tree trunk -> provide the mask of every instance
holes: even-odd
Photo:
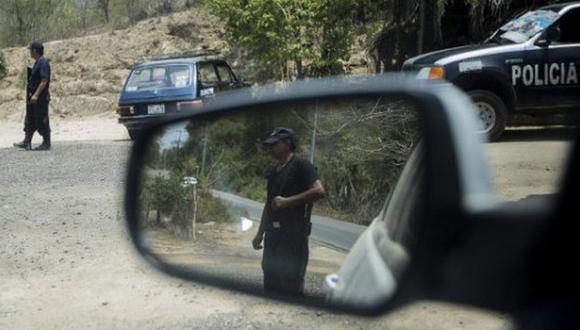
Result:
[[[136,0],[127,0],[126,5],[127,10],[127,14],[128,20],[130,25],[133,25],[136,21]]]
[[[22,16],[22,12],[20,8],[16,5],[15,12],[15,14],[17,22],[17,30],[18,42],[20,46],[25,45],[26,41],[25,40],[25,31],[24,20]]]
[[[477,5],[472,5],[470,10],[470,14],[471,22],[469,29],[469,33],[472,39],[477,40],[482,39],[482,31],[481,24],[483,19],[483,15],[484,7]]]
[[[297,76],[295,77],[298,79],[302,79],[304,75],[302,61],[301,59],[295,59],[296,73]]]
[[[431,51],[440,47],[442,42],[441,29],[441,17],[440,19],[438,0],[423,0],[424,11],[423,20],[423,25],[424,29],[422,33],[423,39],[424,41],[422,45],[422,52],[427,52]]]
[[[106,23],[109,23],[110,21],[109,2],[109,0],[99,0],[99,6],[101,10]]]
[[[424,43],[425,18],[425,3],[421,1],[419,4],[419,22],[417,46],[417,50],[419,54],[423,53]]]

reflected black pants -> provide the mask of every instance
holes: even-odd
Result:
[[[50,135],[49,110],[49,102],[39,102],[36,104],[27,104],[24,131],[27,135],[31,135],[37,132],[44,137]]]
[[[304,289],[304,280],[309,256],[308,235],[303,234],[289,233],[282,230],[270,230],[265,233],[262,267],[264,275],[264,290],[290,295],[303,295]]]

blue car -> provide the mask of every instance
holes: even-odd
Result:
[[[125,83],[121,93],[117,110],[119,123],[125,125],[131,139],[135,139],[140,129],[148,123],[161,117],[181,112],[194,110],[200,108],[205,98],[213,96],[223,91],[248,86],[238,79],[226,62],[211,56],[201,56],[185,57],[181,56],[154,60],[133,67]]]

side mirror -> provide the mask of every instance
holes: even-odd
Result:
[[[505,298],[503,290],[489,300],[477,301],[478,288],[493,286],[495,278],[476,276],[477,259],[463,264],[465,249],[481,249],[461,240],[463,234],[471,235],[474,225],[490,238],[485,221],[471,222],[475,214],[486,213],[493,205],[484,156],[473,105],[466,96],[450,84],[419,81],[405,76],[320,79],[245,89],[223,94],[199,111],[174,117],[146,129],[133,146],[128,175],[125,207],[131,237],[138,251],[154,266],[171,275],[205,284],[305,305],[342,310],[355,313],[374,314],[421,298],[468,302],[484,306],[499,306]],[[445,273],[455,280],[467,274],[463,286],[449,281]],[[500,259],[511,266],[519,255]],[[513,235],[528,233],[515,225]],[[484,244],[498,244],[492,238]]]
[[[559,40],[561,36],[561,32],[559,27],[557,26],[553,26],[549,28],[548,28],[544,34],[537,40],[535,44],[540,47],[544,47],[543,48],[547,47],[555,41]]]

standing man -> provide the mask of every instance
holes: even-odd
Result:
[[[51,70],[49,62],[44,56],[44,47],[41,42],[35,41],[29,45],[30,55],[35,61],[34,65],[30,71],[27,84],[27,102],[24,132],[25,136],[24,141],[17,143],[13,146],[27,150],[31,150],[31,143],[34,132],[38,131],[43,138],[42,144],[32,150],[39,151],[51,150],[51,143],[49,117],[48,113],[50,98],[49,88],[51,75]]]
[[[263,211],[260,225],[257,233],[252,242],[254,249],[260,250],[264,241],[262,265],[264,276],[264,290],[298,296],[303,295],[304,281],[309,254],[308,243],[311,227],[310,219],[313,203],[325,197],[325,191],[316,171],[311,163],[298,157],[294,154],[296,147],[296,138],[293,129],[280,127],[275,129],[263,143],[270,148],[272,155],[277,163],[269,174],[267,188],[267,201]]]

